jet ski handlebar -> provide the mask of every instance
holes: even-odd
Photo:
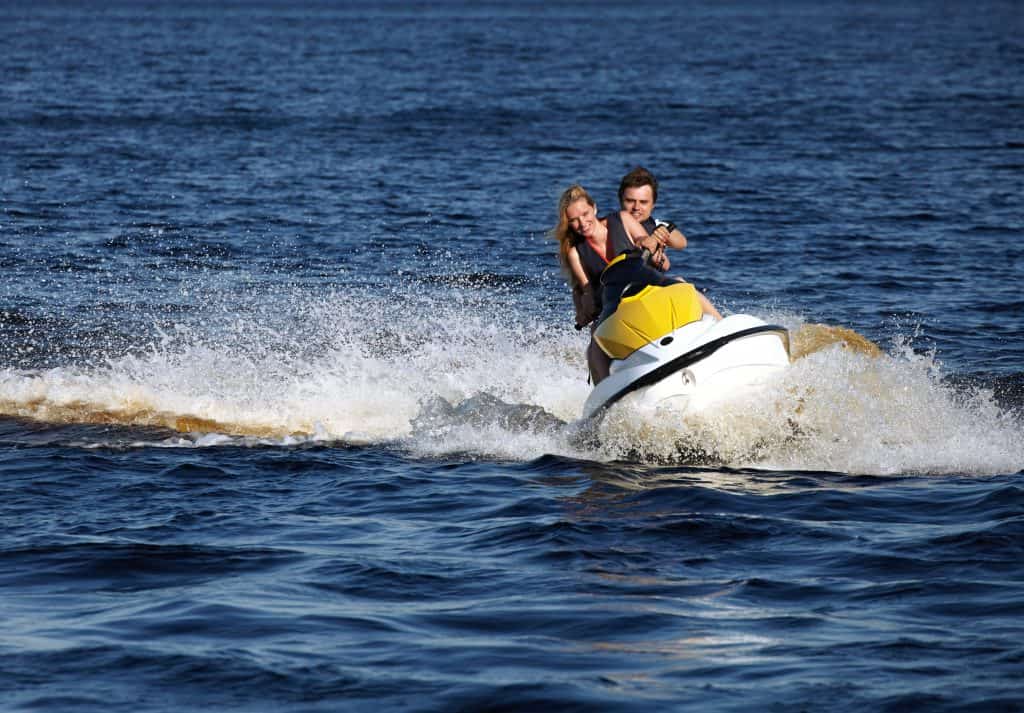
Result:
[[[643,248],[641,255],[641,259],[644,265],[651,265],[651,262],[653,255],[652,251],[647,248]],[[670,233],[675,230],[677,226],[670,221],[663,223],[659,223],[657,227],[664,227]]]

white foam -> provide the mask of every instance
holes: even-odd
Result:
[[[749,398],[696,414],[674,414],[670,412],[641,416],[625,412],[608,419],[602,435],[608,457],[620,457],[638,448],[645,458],[670,459],[682,449],[698,448],[726,466],[794,470],[816,470],[863,474],[962,473],[977,474],[1015,472],[1024,466],[1019,419],[997,407],[989,392],[960,392],[942,381],[934,358],[906,352],[874,358],[833,346],[798,360],[766,390]]]
[[[423,404],[439,397],[453,406],[484,393],[510,405],[533,405],[568,423],[577,419],[588,392],[583,355],[587,337],[559,321],[515,312],[512,297],[497,291],[452,292],[446,301],[366,292],[318,296],[288,295],[251,313],[227,313],[223,320],[180,326],[142,354],[34,372],[0,369],[0,411],[52,422],[99,421],[138,425],[165,425],[184,433],[160,443],[172,447],[216,446],[226,442],[292,443],[314,441],[396,445],[428,458],[458,453],[490,458],[527,460],[549,453],[603,459],[624,457],[686,462],[688,447],[700,447],[728,466],[839,471],[851,473],[1011,473],[1024,467],[1019,423],[983,392],[965,395],[944,384],[936,361],[908,350],[874,359],[834,347],[800,359],[769,391],[746,403],[695,415],[640,417],[620,409],[605,420],[597,447],[575,444],[570,427],[507,426],[501,416],[447,424],[443,431],[413,428]]]

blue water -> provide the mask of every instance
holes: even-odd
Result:
[[[76,3],[11,1],[0,7],[0,709],[21,711],[652,710],[1024,711],[1024,320],[1024,13],[1017,2],[583,4],[357,3]],[[833,345],[810,350],[767,392],[740,406],[668,422],[620,410],[590,433],[577,422],[587,392],[582,335],[571,328],[571,305],[548,235],[560,191],[578,180],[610,211],[620,175],[641,163],[662,179],[657,213],[681,225],[691,244],[673,263],[724,311],[752,313],[803,334],[838,325],[879,345],[884,354]]]

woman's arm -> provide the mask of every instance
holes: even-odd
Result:
[[[652,255],[652,262],[656,268],[666,272],[672,264],[664,252],[664,244],[654,235],[649,235],[644,227],[628,212],[624,211],[620,213],[625,230],[635,244],[650,251]]]
[[[641,247],[645,247],[653,251],[657,246],[640,223],[628,212],[622,210],[620,217],[624,228],[627,234],[635,245]]]
[[[589,284],[589,279],[582,265],[577,248],[574,246],[570,246],[567,252],[566,258],[571,272],[574,278],[576,285],[582,288]]]
[[[597,300],[594,290],[584,270],[576,246],[571,246],[568,250],[566,258],[573,276],[574,285],[572,290],[575,315],[575,328],[579,330],[595,321],[601,312],[596,305]]]

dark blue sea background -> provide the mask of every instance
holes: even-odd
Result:
[[[466,3],[6,1],[0,7],[0,703],[2,711],[1024,711],[1024,10],[1019,2]],[[589,431],[578,419],[587,393],[584,335],[571,327],[571,302],[549,236],[560,191],[577,181],[592,189],[602,213],[614,209],[619,177],[639,163],[662,180],[656,215],[679,223],[691,244],[672,261],[726,313],[749,312],[806,336],[843,328],[847,344],[816,344],[767,391],[731,408],[646,421],[625,406]]]

